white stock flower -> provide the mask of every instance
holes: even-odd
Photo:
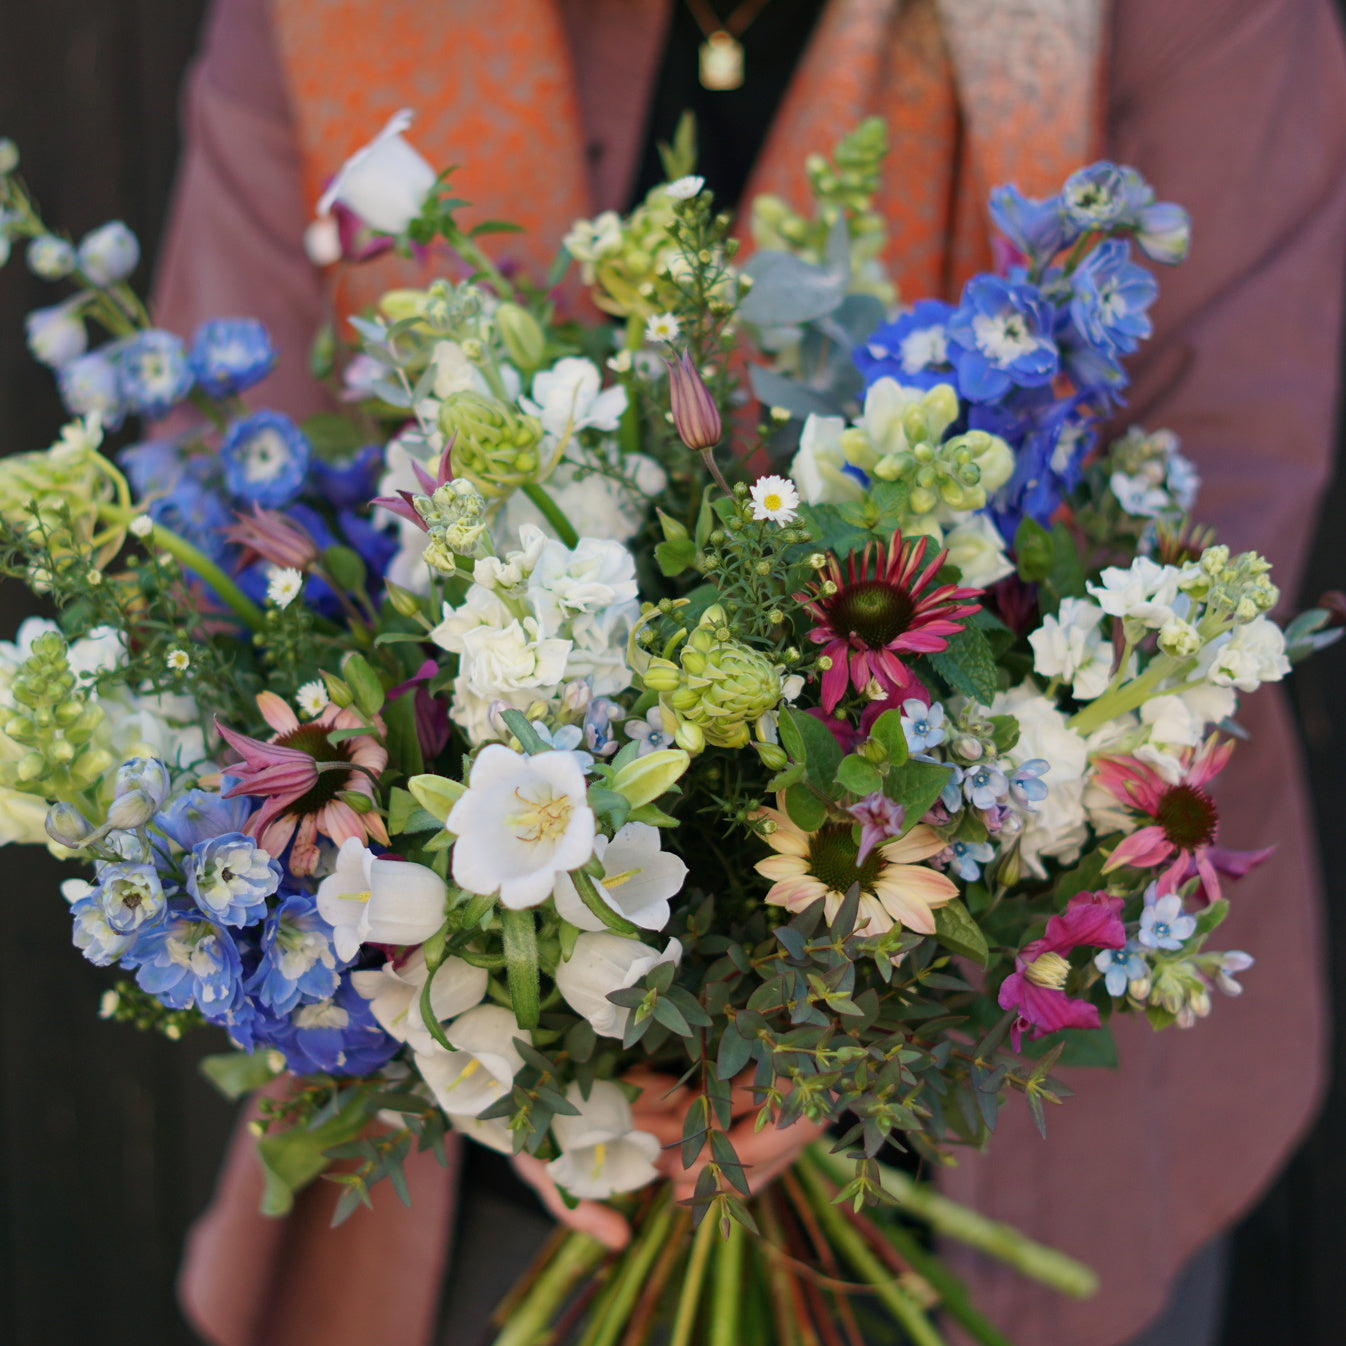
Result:
[[[632,986],[658,964],[666,962],[680,963],[683,948],[678,940],[671,939],[662,954],[650,946],[603,930],[597,933],[584,932],[578,937],[570,959],[559,965],[555,974],[555,984],[571,1008],[584,1017],[598,1035],[619,1038],[624,1035],[630,1011],[607,1000],[609,993]]]
[[[395,114],[377,135],[343,164],[318,202],[317,212],[320,217],[329,215],[334,205],[340,203],[372,229],[389,234],[400,234],[418,214],[437,177],[433,167],[401,137],[414,118],[409,108]]]
[[[1112,473],[1109,480],[1109,486],[1125,513],[1137,517],[1155,517],[1172,506],[1172,498],[1164,485],[1165,471],[1164,464],[1158,460],[1145,463],[1139,472],[1129,475],[1119,471]]]
[[[415,863],[375,857],[357,838],[346,838],[337,855],[335,869],[319,884],[316,899],[319,912],[334,930],[333,944],[342,960],[353,959],[362,944],[418,945],[435,933],[443,923],[447,887],[432,869]]]
[[[596,822],[586,800],[585,777],[572,752],[546,751],[529,757],[496,743],[484,748],[473,763],[467,789],[450,810],[445,826],[458,837],[452,852],[453,881],[471,893],[499,894],[502,904],[514,910],[538,905],[550,894],[559,873],[581,867],[592,855]]]
[[[1036,804],[1034,812],[1027,817],[1021,839],[1021,854],[1028,869],[1037,877],[1045,877],[1044,857],[1056,858],[1068,863],[1076,859],[1087,834],[1082,792],[1089,751],[1084,739],[1068,726],[1067,718],[1053,703],[1026,684],[997,695],[991,704],[991,714],[1013,714],[1020,727],[1020,738],[1006,757],[1015,766],[1038,757],[1051,763],[1051,769],[1043,778],[1047,786],[1047,797]]]
[[[566,440],[579,431],[588,428],[609,432],[615,431],[627,404],[627,392],[620,384],[601,391],[601,376],[596,364],[582,357],[565,357],[550,369],[538,372],[533,379],[531,398],[519,398],[521,409],[540,420],[545,433],[557,440]]]
[[[1151,742],[1174,747],[1194,747],[1204,739],[1207,725],[1217,724],[1234,713],[1238,699],[1232,689],[1205,684],[1177,693],[1152,697],[1140,707],[1140,718],[1148,728]]]
[[[585,283],[591,283],[593,276],[593,263],[603,257],[620,250],[622,246],[622,225],[620,216],[614,211],[608,210],[601,213],[592,220],[576,220],[561,242],[573,258],[582,263]]]
[[[1178,581],[1180,573],[1176,567],[1158,564],[1149,558],[1137,557],[1128,568],[1108,567],[1101,572],[1100,583],[1087,583],[1087,589],[1105,613],[1157,630],[1175,617],[1185,615],[1186,599],[1176,612],[1179,596]]]
[[[628,822],[610,840],[601,834],[595,838],[594,854],[604,862],[604,875],[593,882],[600,897],[617,913],[644,929],[655,931],[663,929],[670,917],[669,900],[681,890],[688,868],[680,858],[661,849],[659,829],[644,823]],[[568,874],[558,875],[553,895],[557,913],[583,931],[598,932],[606,928],[585,906]]]
[[[427,974],[424,953],[419,948],[401,964],[388,961],[379,969],[356,971],[351,974],[351,981],[358,993],[369,1002],[374,1017],[387,1033],[399,1041],[409,1042],[416,1051],[430,1052],[436,1043],[422,1017],[420,1003]],[[489,979],[487,971],[451,956],[436,971],[431,983],[430,1008],[436,1019],[444,1024],[480,1004],[485,996]]]
[[[520,1028],[510,1010],[495,1005],[479,1005],[456,1018],[444,1032],[453,1049],[446,1052],[437,1042],[430,1050],[416,1052],[416,1063],[421,1075],[446,1113],[458,1116],[476,1116],[508,1093],[523,1061],[513,1039],[520,1038],[531,1043],[531,1034]]]
[[[1016,567],[1006,554],[1004,540],[987,515],[978,513],[945,531],[944,542],[948,552],[947,561],[959,569],[962,584],[973,588],[984,589],[1013,573]]]
[[[596,1081],[586,1100],[577,1083],[567,1088],[566,1100],[577,1109],[577,1115],[556,1114],[551,1129],[562,1154],[547,1165],[547,1174],[559,1186],[575,1197],[601,1200],[619,1193],[636,1190],[655,1180],[658,1174],[656,1163],[661,1147],[656,1136],[635,1129],[630,1103],[619,1086],[609,1081]]]
[[[1110,682],[1113,653],[1111,644],[1105,641],[1099,629],[1104,614],[1101,608],[1085,600],[1069,597],[1062,600],[1058,614],[1044,616],[1042,626],[1027,637],[1034,651],[1034,670],[1041,676],[1060,679],[1071,685],[1075,697],[1080,700],[1090,700],[1100,696]]]
[[[1221,687],[1232,687],[1245,692],[1254,691],[1261,683],[1279,681],[1290,671],[1290,664],[1285,654],[1284,634],[1275,623],[1264,616],[1258,616],[1248,623],[1238,626],[1227,639],[1220,643],[1210,664],[1207,676],[1210,682]]]

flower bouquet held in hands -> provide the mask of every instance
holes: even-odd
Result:
[[[991,196],[1006,267],[968,281],[957,304],[898,301],[880,263],[884,225],[869,207],[885,149],[881,123],[866,123],[811,169],[811,214],[759,200],[747,261],[694,171],[688,136],[667,152],[668,178],[633,213],[576,222],[547,291],[493,265],[450,188],[402,139],[403,117],[338,173],[308,241],[335,268],[396,248],[439,263],[442,279],[396,292],[316,343],[314,364],[348,412],[303,423],[241,403],[277,358],[260,323],[225,316],[183,336],[157,329],[128,285],[137,243],[118,223],[71,244],[44,224],[0,144],[0,249],[71,292],[28,318],[29,346],[54,371],[72,419],[53,446],[0,463],[4,569],[52,601],[58,619],[27,621],[1,658],[3,835],[86,860],[89,876],[62,885],[80,951],[121,974],[103,1013],[171,1034],[211,1024],[234,1044],[209,1070],[233,1097],[264,1087],[257,1127],[270,1214],[319,1177],[340,1185],[339,1221],[379,1194],[411,1201],[402,1160],[456,1132],[508,1154],[566,1222],[498,1312],[500,1346],[732,1343],[940,1342],[940,1319],[987,1343],[1003,1342],[934,1251],[932,1238],[962,1240],[1065,1293],[1088,1293],[1090,1271],[944,1198],[912,1175],[991,1142],[1001,1108],[1027,1107],[1040,1128],[1065,1094],[1054,1067],[1110,1060],[1107,1020],[1117,1012],[1191,1029],[1253,959],[1214,944],[1233,877],[1266,858],[1221,835],[1210,786],[1234,750],[1236,701],[1334,634],[1317,608],[1281,630],[1268,565],[1192,522],[1197,475],[1164,430],[1103,437],[1158,287],[1136,256],[1176,264],[1187,250],[1187,219],[1130,169],[1095,163],[1042,202],[1004,186]],[[184,432],[107,438],[177,408]],[[611,323],[564,318],[558,296],[583,293]]]

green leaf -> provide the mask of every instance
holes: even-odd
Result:
[[[1118,1060],[1115,1038],[1107,1027],[1093,1029],[1064,1029],[1032,1042],[1024,1042],[1020,1054],[1029,1059],[1043,1058],[1053,1046],[1060,1046],[1061,1050],[1053,1066],[1117,1068]]]
[[[935,937],[939,943],[959,955],[970,959],[984,966],[988,961],[989,949],[983,932],[968,912],[961,900],[955,898],[934,910],[936,930]]]
[[[530,1030],[538,1025],[540,1013],[540,987],[535,915],[531,908],[517,911],[501,906],[499,913],[509,992],[515,1019],[521,1029]]]
[[[901,765],[907,761],[909,753],[905,732],[902,726],[902,713],[898,710],[886,710],[879,715],[870,730],[870,739],[876,741],[884,748],[888,762],[892,765]]]
[[[686,527],[679,521],[659,509],[657,513],[665,540],[655,546],[656,560],[665,576],[671,578],[681,573],[692,565],[696,558],[697,548]]]
[[[796,761],[784,770],[773,776],[767,783],[767,792],[776,793],[786,790],[802,781],[806,773],[806,765],[800,761]]]
[[[1019,577],[1027,583],[1037,583],[1045,580],[1051,571],[1054,551],[1051,536],[1044,528],[1030,517],[1025,516],[1016,529],[1013,546]]]
[[[337,1114],[316,1127],[295,1127],[279,1132],[269,1132],[258,1141],[257,1152],[264,1174],[264,1188],[261,1205],[262,1213],[269,1216],[283,1216],[292,1210],[294,1195],[325,1170],[331,1162],[325,1151],[357,1139],[368,1124],[369,1116],[363,1096],[357,1093]]]
[[[264,1049],[250,1053],[239,1051],[209,1055],[198,1061],[198,1069],[225,1098],[235,1101],[264,1086],[279,1073],[271,1063],[274,1058],[271,1051]]]
[[[364,562],[358,553],[350,547],[338,545],[327,548],[322,555],[322,565],[337,587],[348,592],[358,592],[363,591],[366,573]]]
[[[513,735],[519,742],[524,752],[530,755],[551,750],[551,745],[540,737],[531,723],[518,709],[506,709],[501,713],[501,717]]]
[[[855,754],[843,757],[837,768],[836,782],[851,793],[860,796],[866,796],[882,790],[883,778],[875,766],[862,756]]]
[[[889,771],[884,783],[884,790],[888,797],[904,806],[907,823],[914,825],[940,796],[951,775],[950,768],[941,764],[914,760],[910,760]]]
[[[1056,523],[1052,529],[1053,561],[1048,583],[1058,598],[1084,596],[1086,577],[1076,544],[1068,528],[1063,523]]]
[[[335,460],[353,455],[360,449],[365,441],[356,423],[346,417],[332,413],[320,413],[309,417],[302,422],[300,428],[317,456],[325,460]],[[330,348],[322,353],[328,359],[330,368]],[[330,341],[331,328],[325,330]],[[319,344],[315,339],[315,351]]]
[[[990,646],[984,634],[976,626],[969,626],[950,638],[947,649],[931,653],[927,657],[934,668],[953,690],[975,700],[982,705],[990,705],[998,689],[997,666]]]
[[[821,827],[826,820],[827,814],[826,806],[818,798],[807,785],[801,783],[789,787],[785,794],[785,807],[790,820],[802,831],[811,833]]]
[[[390,760],[398,764],[410,774],[423,772],[424,762],[416,722],[414,695],[405,694],[386,706],[383,716],[387,732],[387,744]]]
[[[722,1035],[718,1048],[716,1070],[718,1077],[722,1080],[731,1080],[750,1062],[752,1051],[752,1043],[745,1039],[733,1026],[728,1026]]]
[[[806,749],[804,740],[790,715],[787,714],[779,718],[778,729],[780,744],[794,763],[806,763]]]
[[[1214,902],[1197,916],[1195,934],[1199,937],[1205,937],[1214,931],[1224,920],[1228,914],[1229,908],[1229,900],[1222,898]]]
[[[341,675],[354,694],[356,708],[371,722],[382,710],[385,699],[385,691],[379,676],[365,658],[357,652],[351,651],[344,656],[341,665]]]
[[[991,716],[989,722],[993,729],[993,741],[998,753],[1002,754],[1007,753],[1015,747],[1020,736],[1020,728],[1016,717],[1009,715]]]
[[[788,708],[780,718],[782,724],[788,718],[804,743],[809,779],[825,791],[830,789],[843,754],[840,747],[830,731],[819,719],[795,708]]]

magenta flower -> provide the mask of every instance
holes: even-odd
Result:
[[[861,825],[861,838],[856,860],[857,865],[863,866],[874,846],[900,834],[905,816],[905,808],[880,792],[875,792],[859,800],[847,810]]]
[[[1015,969],[1001,984],[998,999],[1001,1008],[1017,1010],[1018,1016],[1010,1032],[1013,1049],[1019,1051],[1025,1031],[1034,1039],[1064,1028],[1099,1028],[1099,1012],[1094,1004],[1068,996],[1063,989],[1072,966],[1064,955],[1081,946],[1109,949],[1124,948],[1127,939],[1121,919],[1123,899],[1101,891],[1074,895],[1063,912],[1049,919],[1043,936],[1025,945],[1015,957]]]
[[[436,474],[433,478],[417,460],[411,459],[412,468],[422,489],[421,494],[426,497],[431,497],[437,489],[452,480],[451,456],[454,440],[451,436],[443,451],[438,466]],[[398,489],[396,496],[373,498],[370,504],[385,508],[410,521],[423,531],[428,533],[429,527],[415,506],[416,493]]]
[[[1234,851],[1217,847],[1218,810],[1206,788],[1227,762],[1235,744],[1231,741],[1220,743],[1213,734],[1199,749],[1187,749],[1182,758],[1183,773],[1175,784],[1168,781],[1153,767],[1130,756],[1101,757],[1096,766],[1095,780],[1118,800],[1153,821],[1122,840],[1114,850],[1103,870],[1107,873],[1124,866],[1139,869],[1164,868],[1157,881],[1158,898],[1175,891],[1194,876],[1200,878],[1194,899],[1204,906],[1221,898],[1220,873],[1239,878],[1272,853],[1273,847],[1252,851]]]
[[[927,535],[905,540],[896,532],[889,546],[876,542],[847,558],[845,576],[834,556],[813,588],[797,596],[816,620],[808,638],[823,647],[822,705],[830,714],[849,687],[862,694],[876,686],[880,693],[927,697],[902,657],[946,650],[949,636],[962,631],[965,619],[980,609],[980,590],[933,584],[947,551],[939,550],[927,561],[931,540]],[[835,591],[828,595],[823,588],[830,582]]]

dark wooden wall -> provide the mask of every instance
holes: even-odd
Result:
[[[0,1340],[14,1346],[185,1346],[193,1340],[173,1305],[172,1282],[182,1234],[206,1200],[231,1118],[229,1109],[196,1077],[195,1059],[218,1043],[172,1044],[97,1020],[95,1012],[106,977],[83,962],[69,945],[69,924],[56,889],[60,869],[33,848],[4,850],[0,898]],[[128,221],[153,257],[176,160],[178,86],[194,46],[204,0],[0,0],[0,131],[21,143],[27,177],[53,220],[77,233],[113,217]],[[1236,1234],[1226,1346],[1295,1342],[1299,1346],[1338,1346],[1343,1339],[1341,1274],[1346,1261],[1346,1074],[1340,1068],[1321,1121],[1276,1188]],[[1297,675],[1295,685],[1325,845],[1332,923],[1330,957],[1336,985],[1346,984],[1346,869],[1339,846],[1346,812],[1346,651],[1339,646]],[[47,375],[32,364],[21,340],[22,316],[51,293],[13,262],[0,272],[0,454],[42,445],[58,423],[59,408]],[[1326,505],[1306,600],[1332,585],[1346,587],[1346,488],[1339,481]],[[0,635],[8,636],[31,608],[17,585],[0,588]],[[1249,1062],[1249,1088],[1256,1088],[1256,1063]]]

